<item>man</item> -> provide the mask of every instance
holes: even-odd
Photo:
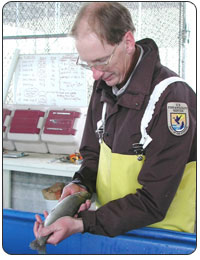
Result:
[[[41,218],[37,215],[34,230],[36,236],[53,233],[49,238],[48,243],[56,244],[65,238],[77,232],[87,232],[110,236],[115,236],[136,228],[147,226],[190,232],[194,231],[195,205],[195,191],[196,131],[196,98],[192,89],[173,72],[160,64],[159,54],[156,44],[150,39],[145,39],[135,43],[134,34],[135,29],[129,11],[117,2],[99,2],[87,4],[83,7],[77,17],[72,30],[72,35],[75,39],[79,57],[76,63],[91,70],[95,80],[80,151],[83,157],[83,162],[79,171],[75,173],[73,181],[64,188],[61,199],[76,192],[87,189],[92,193],[96,191],[98,198],[98,209],[94,211],[87,210],[90,206],[90,200],[81,206],[78,218],[62,217],[49,227],[43,228]]]

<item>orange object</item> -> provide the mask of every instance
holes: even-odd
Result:
[[[81,153],[76,153],[69,155],[69,158],[70,162],[75,163],[78,161],[83,159],[81,155],[79,154]]]

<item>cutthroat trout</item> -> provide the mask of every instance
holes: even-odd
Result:
[[[72,195],[68,196],[59,202],[46,218],[44,222],[44,226],[48,226],[55,222],[58,219],[65,216],[69,216],[73,217],[77,212],[81,204],[85,202],[86,200],[91,198],[91,194],[86,191],[82,191],[84,192],[79,192]],[[51,235],[40,237],[30,243],[30,247],[34,250],[38,250],[39,255],[40,254],[45,254],[46,252],[46,242]]]

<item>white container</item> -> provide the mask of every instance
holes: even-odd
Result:
[[[86,118],[87,108],[76,108],[72,108],[52,109],[48,111],[47,119],[41,134],[41,140],[47,143],[48,149],[50,153],[55,154],[69,154],[74,153],[79,151],[81,141],[85,123]]]
[[[46,114],[44,110],[37,108],[29,108],[25,109],[25,108],[21,109],[16,108],[13,115],[8,134],[7,133],[8,140],[13,141],[15,145],[17,151],[33,152],[42,153],[48,153],[48,149],[46,144],[43,141],[42,143],[40,133],[45,120],[45,114]]]

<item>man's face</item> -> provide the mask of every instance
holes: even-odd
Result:
[[[93,78],[96,80],[101,79],[105,81],[107,85],[112,86],[119,84],[124,80],[127,70],[127,58],[125,44],[123,40],[117,45],[112,45],[108,44],[104,41],[103,43],[99,40],[95,33],[89,32],[82,37],[76,38],[76,44],[77,50],[79,54],[80,60],[85,62],[89,65],[91,65],[91,69],[93,73]],[[94,65],[97,64],[108,61],[109,61],[108,65],[102,68],[97,68],[99,67]]]

